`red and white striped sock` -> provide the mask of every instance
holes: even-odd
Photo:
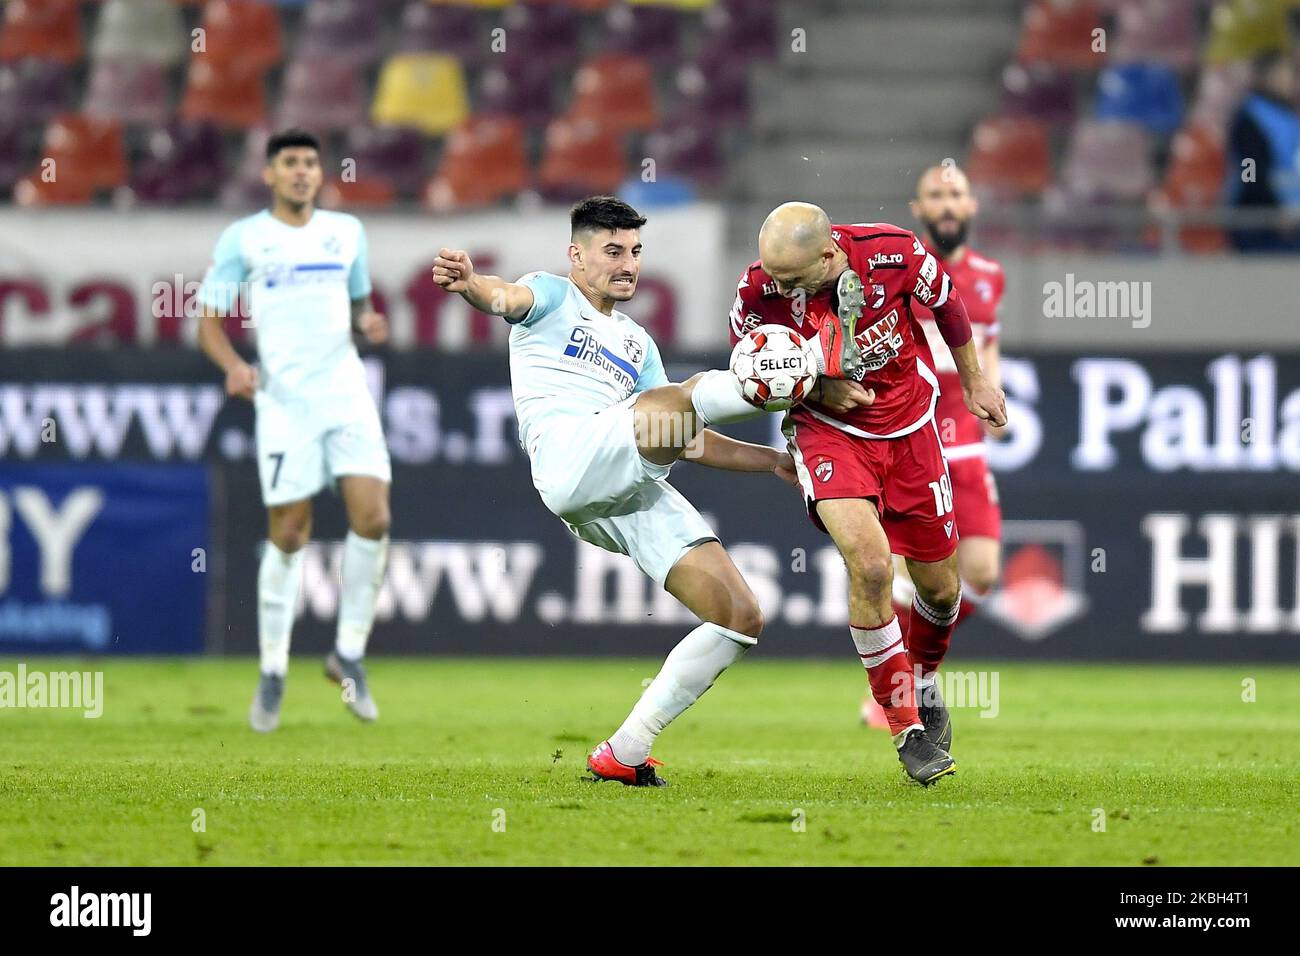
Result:
[[[861,628],[850,625],[851,635],[869,679],[872,695],[885,712],[889,727],[897,745],[905,732],[913,728],[924,728],[917,711],[914,681],[907,653],[904,647],[898,617],[877,628]]]
[[[922,682],[929,683],[947,653],[953,629],[958,619],[962,601],[960,591],[956,601],[949,609],[938,609],[924,601],[919,594],[914,597],[908,631],[907,650]]]

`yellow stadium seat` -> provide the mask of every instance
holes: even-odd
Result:
[[[707,9],[714,6],[718,0],[625,0],[630,5],[669,7],[684,11],[695,11]]]
[[[1300,9],[1300,0],[1225,0],[1214,7],[1210,22],[1210,36],[1205,57],[1211,65],[1221,65],[1228,62],[1253,58],[1263,53],[1288,50],[1287,11]]]
[[[414,127],[430,135],[438,135],[460,126],[470,114],[464,77],[458,60],[452,57],[428,54],[401,54],[389,58],[382,67],[371,115],[376,124]]]
[[[489,8],[494,9],[503,8],[511,5],[516,0],[425,0],[431,5],[458,6],[466,6],[480,8]]]

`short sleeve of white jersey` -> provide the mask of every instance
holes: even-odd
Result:
[[[233,310],[240,297],[240,285],[248,278],[248,271],[241,252],[241,238],[246,220],[240,220],[227,227],[219,238],[214,251],[213,262],[206,274],[198,295],[198,301],[210,310],[225,315]]]
[[[356,220],[357,235],[356,254],[349,273],[348,287],[350,299],[355,300],[361,299],[371,294],[372,289],[368,265],[368,240],[364,229],[359,220]]]
[[[639,377],[632,392],[638,393],[669,384],[659,350],[652,337],[647,332],[645,336],[646,344],[646,354]]]
[[[568,278],[549,273],[538,271],[523,276],[518,283],[530,289],[534,297],[533,306],[525,316],[514,324],[526,326],[533,324],[558,308],[564,301],[568,293],[570,285]]]

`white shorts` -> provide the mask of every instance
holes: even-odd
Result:
[[[552,421],[540,437],[532,439],[529,450],[534,484],[549,510],[561,518],[574,536],[609,551],[629,555],[646,574],[662,586],[675,563],[699,543],[719,539],[697,510],[666,480],[672,466],[658,465],[644,459],[637,448],[633,422],[634,397],[596,413]]]
[[[309,499],[344,475],[366,475],[391,483],[391,467],[386,443],[375,405],[368,393],[358,403],[358,419],[340,426],[304,419],[259,392],[256,402],[256,447],[263,502],[268,507]]]

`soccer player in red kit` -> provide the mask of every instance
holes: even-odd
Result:
[[[935,415],[949,468],[958,534],[957,561],[962,593],[958,624],[978,607],[997,584],[1000,568],[1001,510],[994,478],[986,463],[985,425],[965,408],[959,374],[931,311],[918,303],[914,309],[933,355],[941,391]],[[970,224],[979,209],[966,176],[957,166],[948,163],[927,169],[918,180],[911,211],[924,228],[924,247],[939,259],[966,307],[982,371],[993,384],[999,384],[998,313],[1006,281],[1000,264],[969,247],[967,240]],[[912,583],[899,562],[895,562],[894,607],[901,614],[914,602]],[[883,726],[885,718],[869,692],[862,702],[863,722]]]
[[[832,226],[824,210],[806,203],[785,203],[769,215],[759,234],[759,259],[741,277],[730,317],[732,343],[761,323],[788,326],[820,342],[828,364],[808,400],[791,411],[783,425],[812,521],[833,538],[849,570],[849,628],[876,700],[884,708],[901,762],[911,777],[925,784],[956,769],[952,758],[936,741],[949,732],[949,716],[937,692],[916,696],[912,664],[931,674],[944,654],[961,603],[955,556],[957,540],[950,480],[934,416],[939,387],[930,350],[914,314],[914,303],[929,307],[957,366],[967,407],[978,417],[1005,425],[1005,397],[981,373],[965,308],[937,258],[908,230],[884,223]],[[900,623],[891,606],[891,544],[906,560],[918,593],[909,624],[910,645],[904,647]],[[852,338],[856,352],[834,363],[825,332],[838,322]]]

